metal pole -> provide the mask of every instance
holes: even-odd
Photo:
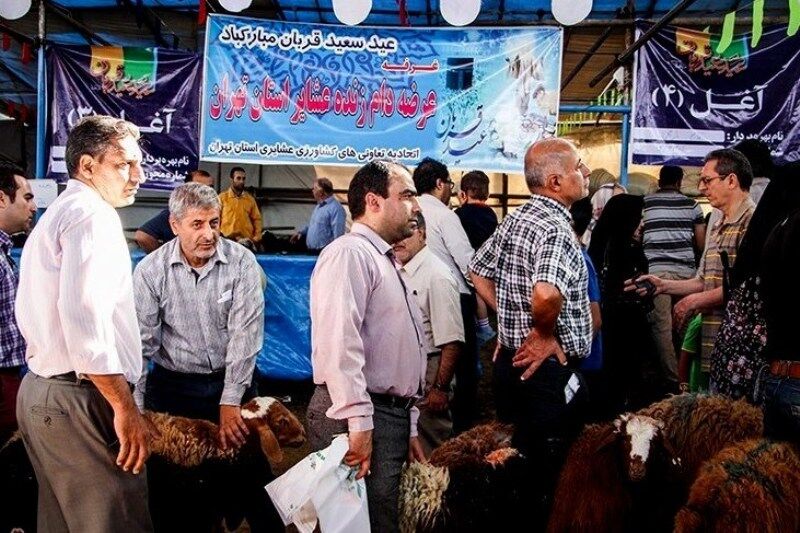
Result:
[[[559,113],[580,113],[584,112],[595,113],[604,113],[627,114],[631,112],[631,105],[603,105],[581,104],[561,104],[559,107]]]
[[[622,53],[615,58],[615,60],[594,77],[589,83],[589,87],[593,87],[602,79],[616,68],[632,57],[633,53],[650,40],[653,35],[674,19],[683,11],[691,5],[696,0],[682,0],[679,4],[674,7],[653,25],[638,39]]]
[[[44,0],[39,0],[38,7],[38,36],[37,41],[38,47],[37,90],[36,151],[36,162],[35,177],[38,179],[44,179],[46,175],[46,134],[48,98],[46,92],[47,88],[46,77],[45,52],[44,48],[45,40],[45,9]]]
[[[624,113],[622,117],[621,144],[620,169],[620,184],[627,187],[628,183],[628,162],[629,146],[631,134],[630,121],[631,118],[630,113]]]

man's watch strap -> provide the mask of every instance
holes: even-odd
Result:
[[[432,388],[441,392],[450,393],[451,389],[449,384],[443,384],[436,382],[432,385]]]

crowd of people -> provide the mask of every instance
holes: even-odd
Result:
[[[775,169],[764,146],[754,141],[708,153],[698,187],[714,209],[708,224],[697,202],[681,193],[683,173],[679,167],[662,167],[657,193],[639,197],[612,183],[589,197],[589,170],[572,142],[555,138],[536,141],[525,153],[524,174],[531,198],[499,222],[488,205],[489,176],[477,170],[461,177],[458,210],[449,209],[455,185],[445,164],[425,158],[412,171],[395,161],[371,161],[356,171],[346,192],[352,227],[345,232],[345,213],[328,179],[318,178],[311,189],[317,203],[308,223],[290,238],[319,256],[310,281],[311,353],[314,389],[305,417],[312,451],[326,448],[335,434],[347,433],[349,446],[344,459],[366,481],[372,530],[397,531],[400,476],[404,462],[422,461],[445,440],[474,426],[479,420],[480,347],[495,336],[488,315],[497,313],[497,339],[491,370],[497,419],[515,425],[514,444],[529,460],[533,516],[545,517],[557,477],[569,446],[585,424],[639,408],[672,393],[695,389],[763,403],[768,435],[800,443],[800,357],[791,337],[793,308],[800,295],[800,284],[791,269],[800,251],[800,191],[790,167]],[[0,165],[0,436],[5,440],[18,426],[39,485],[38,522],[41,531],[110,531],[122,524],[130,531],[212,530],[222,517],[245,516],[253,532],[284,529],[262,487],[274,477],[265,461],[209,466],[200,478],[149,454],[154,429],[141,414],[144,408],[218,423],[221,446],[239,448],[249,437],[240,406],[256,395],[255,360],[264,338],[264,274],[248,247],[262,240],[261,211],[245,189],[245,169],[231,168],[229,189],[217,195],[207,172],[196,171],[171,193],[168,207],[136,232],[136,241],[148,254],[131,274],[129,254],[116,208],[131,205],[144,178],[138,128],[123,120],[100,116],[83,119],[69,134],[65,158],[71,180],[29,233],[19,268],[10,254],[10,234],[29,230],[36,206],[22,170]]]

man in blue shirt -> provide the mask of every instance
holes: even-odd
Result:
[[[319,252],[332,241],[345,233],[345,223],[346,217],[344,209],[333,195],[333,185],[328,178],[323,177],[315,179],[312,189],[312,194],[317,202],[308,224],[291,237],[290,242],[294,244],[303,239],[308,250],[314,252]]]

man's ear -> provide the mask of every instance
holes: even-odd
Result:
[[[381,196],[377,194],[372,192],[368,192],[365,197],[365,203],[366,209],[372,212],[377,212],[381,210],[382,204],[381,200],[384,200]]]
[[[77,172],[79,176],[85,176],[91,180],[93,172],[93,167],[95,160],[92,156],[87,154],[83,154],[79,159],[77,167]]]
[[[169,220],[170,227],[174,235],[178,236],[178,228],[179,228],[177,219],[171,214],[170,213]]]
[[[4,191],[0,191],[0,208],[7,208],[11,202],[10,203],[10,198]]]
[[[556,192],[560,191],[562,183],[561,184],[562,176],[555,174],[551,174],[546,177],[545,182],[546,186]]]

